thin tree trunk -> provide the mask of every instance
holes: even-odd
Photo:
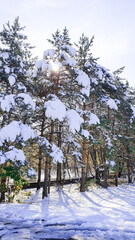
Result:
[[[80,192],[85,192],[85,188],[86,178],[86,164],[87,160],[86,151],[86,140],[84,136],[83,139],[83,146],[82,161],[83,161],[82,174],[81,179]],[[83,104],[83,111],[87,110],[86,109],[86,106],[84,102]],[[83,114],[84,124],[86,120],[86,116],[87,115]]]
[[[57,165],[57,184],[58,186],[61,185],[61,163],[58,162]]]
[[[99,184],[100,184],[100,178],[99,167],[97,167],[96,170],[96,183]]]
[[[39,156],[38,171],[38,177],[37,186],[37,190],[39,190],[41,186],[41,173],[42,159],[42,149],[43,148],[39,147]],[[45,111],[43,110],[42,124],[41,127],[41,135],[39,136],[43,137],[44,133],[44,129],[45,119]]]
[[[48,188],[47,190],[48,186],[48,180],[49,166],[49,159],[50,161],[49,157],[46,158],[45,167],[45,173],[44,178],[43,189],[42,198],[47,197],[48,197]]]
[[[107,180],[108,178],[108,170],[106,166],[104,168],[104,188],[107,188],[108,186]]]
[[[45,174],[43,187],[43,191],[42,198],[47,197],[48,195],[49,192],[50,194],[50,185],[49,180],[50,182],[50,176],[49,178],[51,169],[51,164],[50,157],[48,157],[46,158],[45,167]],[[54,123],[55,122],[51,121],[51,125],[50,140],[50,144],[52,144],[54,131]]]
[[[129,158],[130,158],[130,154],[128,157],[127,163],[128,177],[128,183],[131,183],[132,182],[131,175],[130,161]]]
[[[118,186],[118,167],[116,167],[115,172],[115,186]]]
[[[58,187],[60,185],[62,185],[61,179],[62,180],[61,168],[61,164],[59,161],[57,164],[57,183]],[[61,124],[59,124],[58,133],[58,147],[61,148],[61,128],[62,128]]]
[[[39,190],[41,186],[41,166],[42,156],[42,152],[40,147],[39,149],[39,157],[38,170],[38,177],[37,186],[37,190]]]
[[[1,195],[0,202],[5,202],[5,197],[6,183],[6,177],[2,177],[1,180]]]

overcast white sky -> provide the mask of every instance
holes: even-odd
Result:
[[[20,19],[21,26],[26,26],[25,33],[28,37],[29,42],[37,48],[33,52],[40,58],[42,58],[43,51],[51,47],[45,39],[52,37],[50,35],[58,29],[62,31],[65,26],[69,29],[69,32],[72,42],[77,41],[83,32],[87,36],[91,38],[95,34],[95,39],[92,51],[94,57],[100,57],[99,63],[112,71],[124,66],[126,67],[122,76],[128,80],[131,86],[135,86],[135,75],[134,77],[135,68],[135,0],[0,0],[0,31],[2,30],[3,26],[8,20],[12,23],[18,15]]]

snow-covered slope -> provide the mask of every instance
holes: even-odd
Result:
[[[58,191],[55,187],[51,187],[51,195],[42,201],[42,191],[28,190],[26,191],[31,191],[31,195],[28,200],[23,194],[22,201],[24,203],[4,203],[0,204],[0,222],[10,221],[11,222],[24,222],[29,224],[29,228],[33,228],[35,223],[44,231],[49,228],[47,231],[46,239],[50,237],[54,239],[58,233],[59,230],[59,239],[68,239],[71,237],[73,239],[127,239],[131,240],[135,239],[135,185],[122,185],[118,187],[109,187],[108,189],[96,188],[95,187],[84,193],[80,193],[78,185],[77,184],[65,186]],[[92,234],[99,238],[91,238]],[[2,240],[7,238],[3,236]],[[62,236],[62,231],[65,237]],[[3,231],[5,230],[3,226]],[[37,237],[36,239],[41,239]],[[61,228],[61,235],[60,233]]]

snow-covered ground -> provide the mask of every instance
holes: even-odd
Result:
[[[59,190],[54,187],[51,188],[51,195],[42,201],[42,189],[37,192],[33,189],[21,192],[21,199],[22,203],[4,203],[0,204],[0,238],[1,240],[38,239],[76,239],[85,240],[89,239],[96,240],[94,239],[105,240],[103,239],[116,240],[124,239],[129,240],[135,240],[135,185],[122,185],[118,187],[110,187],[107,189],[92,187],[86,193],[79,193],[79,187],[76,183],[72,185],[68,185]],[[25,195],[31,191],[31,194],[29,198]]]

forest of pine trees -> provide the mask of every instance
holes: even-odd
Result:
[[[99,59],[93,57],[92,52],[92,48],[94,41],[94,36],[90,40],[86,35],[82,34],[78,42],[72,45],[66,26],[61,33],[58,29],[48,41],[51,47],[45,50],[42,59],[38,60],[32,56],[32,46],[27,43],[27,36],[23,35],[24,27],[20,27],[19,20],[17,17],[12,25],[8,22],[0,33],[0,184],[0,202],[5,201],[7,196],[9,201],[13,200],[15,195],[22,189],[23,185],[28,183],[28,178],[37,175],[37,189],[41,188],[41,172],[44,172],[43,194],[43,198],[48,196],[50,192],[50,183],[53,171],[55,168],[57,185],[63,184],[64,175],[65,171],[70,169],[76,173],[80,178],[80,192],[86,191],[87,176],[92,175],[97,183],[107,188],[110,175],[113,174],[116,187],[119,182],[119,178],[124,175],[131,184],[135,171],[135,89],[131,88],[126,80],[125,83],[121,77],[124,67],[122,67],[112,73],[106,68],[98,64]],[[103,181],[101,182],[101,173]]]

